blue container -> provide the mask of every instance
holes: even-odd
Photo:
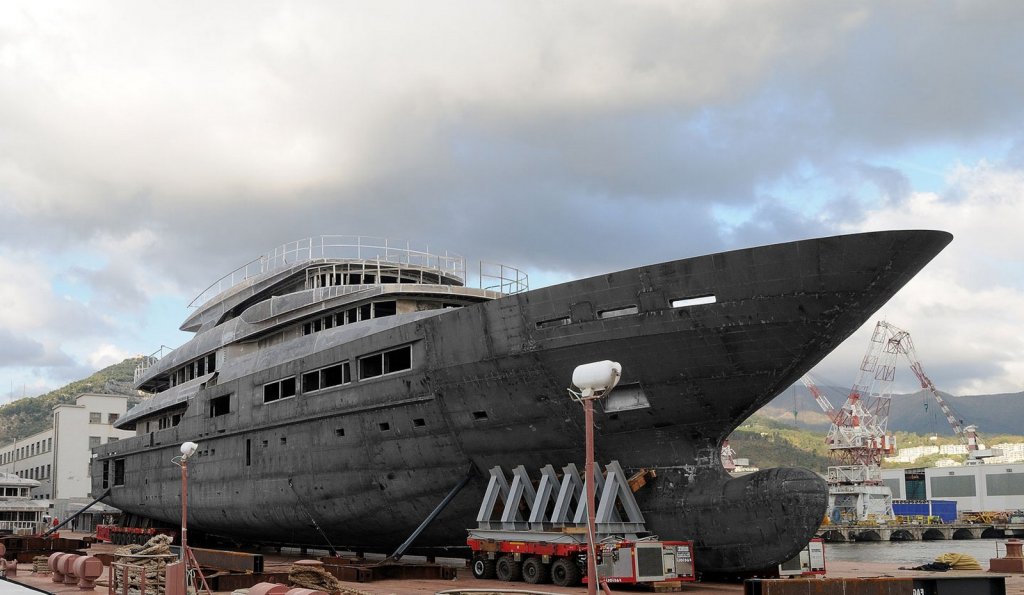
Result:
[[[944,523],[954,523],[957,519],[957,510],[956,501],[950,500],[930,500],[931,510],[931,515],[940,517]]]
[[[931,507],[928,501],[910,500],[895,500],[892,505],[894,514],[900,516],[930,516]]]

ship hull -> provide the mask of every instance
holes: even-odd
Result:
[[[742,573],[763,569],[791,557],[805,545],[824,516],[828,491],[823,480],[805,469],[774,469],[735,479],[724,473],[719,457],[721,441],[745,419],[798,379],[855,330],[947,244],[951,236],[941,232],[881,232],[767,246],[643,267],[527,292],[332,341],[327,334],[282,346],[235,370],[222,368],[217,384],[197,391],[179,425],[100,448],[99,460],[124,459],[123,484],[113,486],[108,501],[122,510],[174,524],[180,518],[179,475],[169,461],[184,440],[200,442],[200,454],[190,466],[190,528],[247,541],[326,545],[388,549],[401,543],[468,471],[475,477],[414,543],[420,547],[459,545],[475,519],[490,467],[561,465],[583,461],[583,415],[565,391],[575,365],[609,358],[623,365],[622,391],[636,400],[597,408],[596,456],[599,461],[618,460],[626,470],[655,469],[658,478],[636,495],[650,530],[663,538],[695,540],[698,568],[705,573]],[[410,345],[414,364],[409,371],[265,405],[258,390],[272,380],[397,346]],[[212,416],[206,403],[228,395],[231,414]],[[713,303],[678,301],[713,296]]]

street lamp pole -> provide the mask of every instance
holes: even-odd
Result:
[[[580,389],[580,393],[570,392],[575,400],[581,401],[584,409],[586,462],[585,467],[585,481],[587,516],[587,595],[596,595],[598,582],[596,541],[595,504],[594,421],[593,402],[607,395],[618,382],[621,375],[621,364],[607,360],[578,366],[574,371],[572,380],[573,385]]]

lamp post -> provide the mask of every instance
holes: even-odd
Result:
[[[598,581],[596,552],[594,442],[593,401],[601,398],[608,394],[621,378],[621,364],[605,360],[577,366],[572,375],[572,384],[579,389],[579,394],[569,390],[574,399],[582,402],[585,419],[585,446],[586,454],[585,479],[587,518],[587,585],[588,595],[596,595]]]
[[[181,507],[182,511],[181,528],[181,558],[185,581],[184,581],[186,592],[188,591],[189,573],[189,554],[187,542],[188,491],[188,461],[192,455],[196,452],[198,445],[194,442],[189,441],[182,444],[180,448],[181,455],[178,459],[177,463],[181,469]]]

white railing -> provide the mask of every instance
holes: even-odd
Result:
[[[174,350],[168,346],[161,345],[159,349],[152,354],[142,357],[140,362],[136,367],[134,371],[134,381],[137,382],[143,377],[150,367],[152,367],[160,358]]]
[[[293,266],[306,261],[323,258],[373,261],[431,269],[466,283],[465,257],[447,252],[433,253],[428,245],[414,245],[410,242],[382,238],[358,236],[321,236],[291,242],[253,260],[226,275],[208,287],[188,305],[196,309],[223,292],[255,276]],[[496,275],[487,275],[488,282],[496,281],[494,290],[504,293],[516,293],[527,290],[526,275],[516,269],[502,265],[488,265],[501,267]],[[482,263],[481,268],[480,287],[488,289],[485,285],[484,268]]]
[[[20,530],[25,530],[36,531],[41,524],[41,521],[0,521],[0,531],[7,531],[14,532]]]

